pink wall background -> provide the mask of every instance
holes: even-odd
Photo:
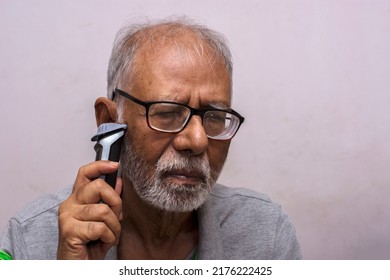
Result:
[[[180,1],[91,1],[53,1],[47,0],[25,1],[1,0],[0,5],[0,111],[2,118],[0,125],[0,198],[0,232],[15,212],[32,199],[72,183],[80,166],[94,160],[93,143],[89,141],[95,130],[93,103],[97,97],[105,94],[105,76],[108,58],[115,33],[124,21],[135,16],[163,17],[173,14],[186,14],[225,34],[229,40],[234,58],[234,107],[246,116],[246,122],[233,142],[230,155],[220,182],[232,186],[242,186],[266,193],[282,205],[294,221],[305,258],[310,259],[390,259],[390,249],[390,1],[380,0],[314,0]]]

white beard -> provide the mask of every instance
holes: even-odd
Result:
[[[166,151],[158,161],[156,166],[148,164],[138,152],[125,140],[123,153],[121,159],[122,172],[131,182],[135,191],[142,200],[152,206],[158,209],[173,212],[188,212],[197,209],[206,201],[213,186],[218,178],[219,172],[214,172],[211,170],[208,157],[206,153],[200,156],[189,156],[179,153],[172,149]],[[173,182],[165,175],[171,170],[196,170],[197,173],[201,174],[202,180],[196,184],[178,184]]]

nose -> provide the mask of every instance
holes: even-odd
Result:
[[[202,120],[200,116],[193,115],[189,122],[185,128],[185,129],[176,135],[173,141],[174,148],[179,151],[190,151],[192,155],[197,155],[201,154],[207,150],[209,142],[209,140],[205,131],[202,124]]]

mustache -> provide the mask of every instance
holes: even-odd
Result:
[[[210,169],[209,160],[207,154],[203,154],[199,156],[189,156],[183,155],[174,151],[170,150],[171,151],[167,152],[158,160],[156,168],[157,174],[164,174],[168,173],[172,171],[188,171],[202,175],[202,177],[207,178],[210,176]]]

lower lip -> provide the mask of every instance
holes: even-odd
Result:
[[[190,177],[179,175],[170,175],[165,178],[175,181],[176,183],[183,184],[198,184],[204,181],[201,178],[197,177]]]

